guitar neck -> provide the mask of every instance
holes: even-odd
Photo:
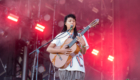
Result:
[[[88,30],[89,30],[90,27],[88,25],[80,34],[82,35]]]
[[[68,44],[68,48],[71,48],[69,47],[73,46],[73,43],[74,45],[76,41],[77,43],[77,38],[74,38],[74,40]],[[90,27],[91,26],[88,26],[79,34],[83,35]]]

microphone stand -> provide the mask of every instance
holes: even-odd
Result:
[[[50,62],[49,71],[48,76],[48,80],[50,80],[51,70],[52,66],[51,68],[51,64]]]
[[[32,71],[32,73],[31,80],[34,80],[34,75],[36,69],[36,80],[37,80],[38,76],[37,77],[38,73],[38,63],[39,51],[40,50],[36,49],[36,55],[35,53],[34,60],[32,68],[33,66]],[[37,33],[36,43],[35,47],[37,48],[38,40],[38,35]],[[37,63],[36,61],[37,59]]]
[[[53,39],[41,46],[34,50],[30,53],[28,54],[30,55],[36,52],[34,59],[33,65],[32,74],[31,80],[35,79],[34,78],[34,74],[35,70],[36,67],[36,80],[37,80],[38,72],[38,64],[39,52],[40,52],[39,49],[40,49],[48,44],[55,39],[56,39],[60,36],[64,34],[65,32],[63,33],[57,37]],[[70,28],[70,29],[66,31],[67,32],[71,30],[73,28]],[[38,35],[37,34],[37,36],[38,36]],[[36,43],[37,45],[37,42]],[[37,46],[36,45],[36,47],[37,47]],[[36,65],[35,66],[35,64],[36,64]]]

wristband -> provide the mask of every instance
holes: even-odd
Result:
[[[85,48],[85,46],[82,46],[82,48]]]

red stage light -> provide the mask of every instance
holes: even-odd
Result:
[[[19,17],[13,14],[9,14],[7,18],[15,22],[17,22],[19,18]]]
[[[42,32],[44,31],[45,27],[39,24],[37,24],[35,28],[36,29]]]
[[[110,55],[109,54],[108,60],[113,61],[114,59],[114,57]]]
[[[92,54],[97,55],[98,55],[99,51],[95,49],[93,49],[92,52]]]

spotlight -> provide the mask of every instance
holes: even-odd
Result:
[[[65,24],[64,23],[63,21],[59,21],[58,24],[59,27],[61,27]]]
[[[41,43],[41,45],[43,45],[47,43],[46,39],[45,41],[44,39]],[[46,47],[48,45],[43,46]]]
[[[113,20],[113,17],[109,15],[108,15],[107,19],[111,21]]]
[[[97,55],[98,55],[99,51],[95,49],[93,49],[92,52],[92,54]]]
[[[37,24],[35,28],[36,29],[42,32],[44,31],[45,27],[39,24]]]
[[[113,61],[114,59],[114,57],[110,55],[109,54],[108,60]]]
[[[45,22],[46,21],[49,21],[51,17],[49,14],[46,14],[44,17]]]
[[[42,65],[41,64],[38,68],[38,72],[41,73],[43,73],[45,71],[45,67]]]
[[[83,3],[83,0],[77,0],[82,3]]]
[[[95,7],[93,7],[92,10],[93,12],[98,13],[100,11]]]
[[[18,22],[19,17],[15,15],[10,13],[7,18],[15,22]]]

